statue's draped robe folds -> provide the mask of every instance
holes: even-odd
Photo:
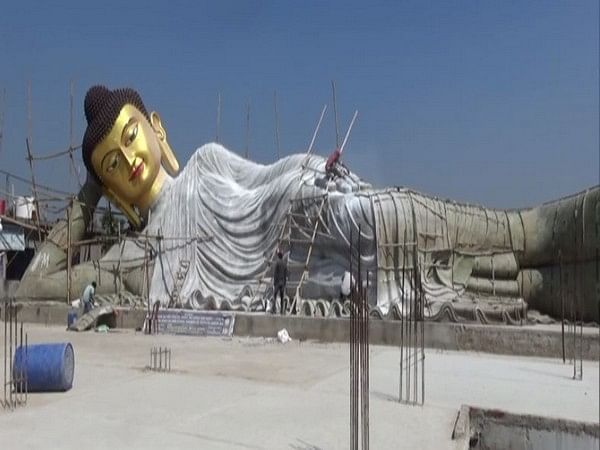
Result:
[[[186,307],[254,309],[263,295],[271,295],[269,265],[289,216],[292,221],[290,241],[285,240],[291,280],[298,279],[305,263],[316,221],[319,221],[308,266],[309,276],[302,288],[302,297],[311,301],[338,299],[342,275],[349,267],[350,239],[356,255],[360,229],[361,267],[369,279],[370,301],[381,315],[396,316],[410,312],[401,304],[402,292],[410,296],[415,282],[415,264],[425,293],[425,315],[435,319],[499,320],[510,321],[519,320],[528,304],[556,317],[560,313],[559,264],[564,277],[580,277],[580,295],[587,319],[598,319],[595,298],[598,264],[600,197],[598,187],[577,195],[528,210],[495,210],[433,198],[404,188],[376,190],[352,173],[329,182],[324,173],[325,159],[314,155],[292,155],[267,166],[245,160],[217,144],[208,144],[197,150],[178,177],[168,180],[151,211],[146,228],[136,237],[128,237],[119,245],[114,245],[99,262],[79,264],[72,272],[72,297],[78,297],[81,288],[91,279],[99,280],[99,296],[121,293],[121,300],[145,297],[149,285],[150,300],[168,304],[175,289]],[[16,295],[23,299],[65,300],[65,254],[57,246],[65,234],[54,231],[56,237],[35,256]],[[81,210],[74,211],[75,225],[82,229]]]

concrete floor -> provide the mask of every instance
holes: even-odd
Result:
[[[129,331],[115,331],[107,334],[66,332],[63,328],[26,325],[31,343],[69,341],[74,345],[76,362],[74,388],[67,393],[31,394],[28,405],[13,412],[0,411],[0,449],[74,448],[248,449],[347,449],[349,445],[349,394],[348,345],[291,342],[285,345],[265,339],[226,339],[168,336],[147,336]],[[370,432],[372,449],[441,449],[454,447],[450,437],[458,409],[463,404],[594,422],[599,421],[599,363],[584,361],[584,381],[571,380],[572,367],[557,360],[426,350],[426,403],[424,407],[397,404],[399,352],[396,348],[371,346]],[[172,348],[172,373],[157,373],[144,370],[149,361],[149,350],[154,345]]]

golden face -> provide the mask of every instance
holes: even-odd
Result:
[[[127,104],[121,110],[110,132],[94,149],[91,156],[92,166],[105,187],[109,189],[126,202],[141,207],[146,206],[148,198],[153,196],[155,181],[165,175],[161,163],[161,149],[158,135],[146,117],[134,106]]]

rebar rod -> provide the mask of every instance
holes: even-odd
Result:
[[[4,362],[4,370],[3,383],[4,385],[3,406],[6,407],[7,401],[6,389],[7,367],[7,329],[8,312],[7,307],[8,303],[8,299],[5,298],[3,311],[4,315],[4,342],[3,340],[4,346],[3,356]]]
[[[349,360],[350,376],[349,378],[350,384],[350,448],[354,450],[356,448],[355,443],[355,410],[354,371],[354,353],[355,347],[354,340],[355,326],[354,328],[353,289],[352,282],[353,242],[353,237],[352,228],[350,228],[349,253],[350,288],[349,303],[350,312],[349,323],[350,332],[349,333]]]
[[[15,313],[14,320],[15,318],[14,327],[14,357],[16,358],[17,349],[18,343],[18,320],[17,316],[16,305],[15,306]],[[13,361],[13,371],[12,375],[13,379],[13,384],[15,393],[14,398],[15,406],[18,406],[18,399],[19,401],[18,392],[18,382],[17,378],[14,373],[16,368]]]
[[[566,361],[565,346],[565,305],[564,300],[563,277],[563,273],[562,252],[560,248],[558,252],[559,268],[559,292],[561,307],[561,335],[562,353],[563,365]],[[521,277],[521,282],[523,282],[523,274]]]
[[[12,383],[13,361],[13,352],[12,329],[13,323],[12,312],[13,314],[12,307],[12,298],[10,302],[10,306],[9,333],[9,383],[10,381],[9,388],[9,403],[11,410],[13,407]]]
[[[369,447],[369,304],[368,300],[369,278],[369,273],[367,270],[366,275],[366,285],[364,297],[364,356],[364,366],[363,371],[365,383],[364,382],[365,390],[364,405],[365,417],[364,421],[365,425],[363,430],[364,436],[364,443],[363,450],[368,449]]]
[[[19,403],[23,403],[23,373],[25,368],[23,358],[23,322],[21,321],[20,327],[19,344],[19,348],[21,353],[20,358],[21,365],[18,376],[18,379]]]
[[[401,313],[400,322],[401,333],[400,340],[400,364],[399,387],[399,402],[403,402],[403,369],[404,347],[405,321],[405,277],[406,255],[407,255],[405,246],[403,246],[402,253],[402,269],[401,292]],[[406,244],[407,235],[407,231],[405,226],[403,236],[403,244]]]
[[[25,333],[25,368],[29,367],[28,366],[28,333]],[[28,398],[28,373],[26,369],[25,374],[25,401],[27,404]]]
[[[407,364],[406,390],[407,396],[407,402],[410,402],[411,394],[411,372],[410,368],[412,363],[412,308],[414,292],[414,288],[413,271],[408,272],[409,278],[409,282],[411,286],[411,290],[408,297],[409,301],[409,312],[407,316],[408,317],[407,330],[408,337],[407,356],[408,357]]]
[[[418,346],[417,342],[418,338],[417,331],[417,325],[418,327],[417,319],[418,305],[417,307],[419,288],[419,284],[418,269],[415,263],[415,285],[417,288],[415,291],[413,306],[413,324],[414,328],[413,333],[413,343],[414,363],[413,368],[414,372],[413,387],[413,402],[417,404],[418,369]],[[416,247],[414,253],[416,256]]]
[[[421,319],[420,323],[421,329],[421,375],[422,379],[421,394],[421,403],[423,406],[425,399],[425,356],[424,349],[425,333],[424,324],[425,318],[424,313],[425,309],[425,295],[421,285],[421,294],[422,298],[421,305]]]

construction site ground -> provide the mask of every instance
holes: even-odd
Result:
[[[273,338],[210,338],[160,335],[150,336],[131,330],[118,329],[108,333],[86,332],[67,332],[64,327],[26,324],[30,343],[71,341],[75,351],[75,378],[73,388],[65,393],[30,394],[27,406],[12,411],[0,410],[0,448],[12,449],[43,448],[124,448],[289,449],[349,449],[349,345],[340,343],[292,342],[283,345]],[[462,404],[597,423],[599,419],[599,361],[583,361],[583,381],[572,380],[573,366],[556,359],[511,356],[426,349],[425,382],[425,406],[411,406],[398,403],[399,349],[392,346],[371,346],[370,397],[370,444],[373,449],[435,449],[456,448],[451,436],[458,410]],[[150,350],[154,345],[172,349],[171,373],[159,373],[148,370]]]

